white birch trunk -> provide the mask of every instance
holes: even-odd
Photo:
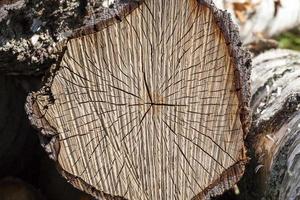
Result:
[[[233,20],[238,24],[240,28],[241,36],[245,43],[249,43],[262,36],[266,37],[270,37],[292,28],[296,27],[300,25],[300,1],[296,0],[214,0],[214,2],[219,8],[228,10],[232,15]]]
[[[299,68],[300,64],[300,53],[295,51],[281,50],[271,50],[258,56],[253,59],[253,67],[251,79],[252,85],[252,94],[251,107],[253,111],[253,122],[250,134],[255,138],[251,144],[254,149],[255,155],[254,160],[258,160],[255,177],[250,178],[255,182],[259,194],[264,195],[265,199],[299,199],[300,178],[299,177],[300,161],[299,157],[300,153],[300,111],[299,113],[300,87],[300,72]]]

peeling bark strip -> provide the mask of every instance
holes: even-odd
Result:
[[[243,139],[248,129],[249,121],[248,103],[249,97],[249,78],[250,62],[249,55],[240,48],[241,44],[236,28],[232,23],[227,13],[217,10],[210,1],[182,0],[145,0],[129,14],[123,11],[138,5],[129,3],[120,11],[90,27],[78,32],[76,38],[69,40],[65,53],[58,69],[54,69],[52,74],[44,88],[28,97],[27,112],[32,123],[41,130],[44,147],[56,162],[60,171],[74,186],[99,198],[141,199],[207,199],[223,192],[237,182],[243,173],[246,160]]]

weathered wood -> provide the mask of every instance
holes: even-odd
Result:
[[[249,88],[250,59],[248,54],[242,50],[238,34],[227,13],[217,10],[210,1],[182,0],[163,1],[146,0],[142,2],[130,2],[125,4],[118,10],[92,26],[83,27],[74,34],[75,38],[68,41],[64,56],[59,64],[52,68],[52,73],[44,87],[39,91],[30,95],[26,106],[31,122],[41,131],[44,147],[52,159],[56,161],[60,172],[76,187],[99,198],[128,199],[206,199],[221,193],[237,182],[243,173],[246,159],[243,139],[248,131],[249,121],[248,101],[250,97]]]
[[[251,104],[254,112],[252,130],[251,132],[254,136],[252,143],[255,153],[255,157],[258,162],[256,168],[257,173],[255,182],[257,191],[261,198],[263,196],[267,199],[299,199],[300,177],[299,163],[300,119],[299,107],[300,93],[300,52],[285,50],[273,50],[260,55],[253,59],[253,68],[251,80],[252,84],[252,92],[253,94]]]
[[[300,1],[290,0],[213,0],[219,8],[225,9],[229,11],[232,15],[233,19],[239,26],[242,40],[246,43],[252,42],[263,37],[269,37],[280,34],[284,31],[300,26]]]

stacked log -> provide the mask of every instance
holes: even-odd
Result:
[[[256,158],[258,161],[256,165],[258,192],[267,199],[295,199],[299,198],[299,189],[300,185],[299,174],[299,142],[300,136],[299,132],[300,128],[300,118],[299,107],[300,95],[299,91],[300,85],[300,53],[288,50],[273,50],[264,53],[253,59],[253,68],[251,80],[252,84],[252,98],[251,105],[253,112],[253,122],[251,134],[254,136],[252,143]]]

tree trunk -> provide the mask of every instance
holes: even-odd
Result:
[[[234,20],[239,26],[242,39],[245,43],[250,43],[257,39],[264,37],[268,38],[272,36],[277,35],[287,30],[300,26],[300,1],[290,0],[213,0],[219,8],[228,10],[231,13]]]
[[[252,144],[257,161],[256,168],[256,185],[259,193],[267,199],[298,199],[300,196],[299,190],[300,186],[300,159],[299,161],[300,136],[299,132],[300,128],[300,114],[299,110],[300,92],[300,52],[284,50],[273,50],[262,54],[253,59],[253,68],[251,80],[252,84],[252,99],[251,104],[253,112],[253,124],[251,129],[251,133],[253,137]]]
[[[237,31],[226,13],[216,9],[210,1],[182,0],[163,1],[146,0],[138,3],[120,3],[116,11],[108,16],[98,15],[99,20],[91,26],[86,26],[73,32],[69,41],[58,46],[63,54],[56,66],[51,68],[51,73],[43,88],[28,97],[27,112],[32,123],[40,130],[44,148],[56,163],[62,175],[76,187],[99,198],[110,199],[206,199],[219,194],[233,186],[242,175],[247,158],[244,150],[244,138],[248,130],[249,120],[248,101],[250,97],[249,88],[249,70],[250,61],[249,54],[242,50]]]

